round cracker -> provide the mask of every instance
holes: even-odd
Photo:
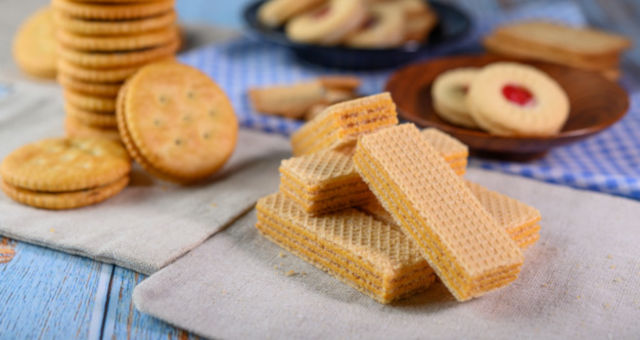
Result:
[[[115,114],[108,114],[90,111],[79,108],[69,104],[65,106],[65,110],[66,114],[74,118],[78,121],[85,125],[100,127],[112,128],[117,127],[117,124]]]
[[[155,31],[131,35],[117,36],[104,36],[100,37],[79,35],[63,30],[58,30],[56,35],[59,43],[68,48],[83,51],[107,52],[118,51],[133,51],[167,44],[177,41],[178,32],[176,26],[172,26],[167,28]]]
[[[119,4],[97,3],[87,3],[68,0],[53,0],[52,4],[55,9],[73,17],[85,19],[112,20],[134,19],[154,16],[171,11],[174,8],[175,0],[161,0],[135,3]]]
[[[68,88],[76,92],[109,97],[113,97],[117,96],[119,90],[123,83],[104,83],[88,82],[76,79],[69,75],[60,71],[57,76],[57,80],[63,87]]]
[[[81,190],[106,185],[128,174],[130,170],[130,161],[126,151],[119,143],[99,138],[51,138],[28,144],[17,149],[8,155],[0,165],[0,174],[5,182],[20,188],[35,191],[57,192]]]
[[[111,83],[122,82],[137,71],[140,67],[136,65],[127,67],[108,69],[98,69],[86,68],[67,62],[66,60],[60,59],[58,62],[58,71],[78,80],[87,82],[104,83]]]
[[[118,130],[114,127],[94,126],[87,124],[73,116],[68,115],[65,117],[64,126],[67,137],[74,138],[99,138],[113,141],[120,142],[121,138]]]
[[[23,204],[39,208],[56,210],[77,208],[98,203],[116,195],[126,187],[129,181],[129,176],[126,175],[112,183],[102,186],[83,190],[57,193],[32,191],[14,186],[0,179],[0,188],[12,199]]]
[[[159,171],[170,176],[174,181],[183,182],[193,181],[209,176],[223,166],[231,155],[236,145],[238,125],[231,103],[223,91],[207,75],[192,67],[172,61],[165,61],[145,66],[128,81],[126,93],[124,97],[123,112],[127,130],[141,157]]]
[[[67,103],[84,110],[107,113],[111,113],[115,112],[115,97],[108,97],[94,96],[87,94],[76,92],[70,89],[65,89],[64,93],[64,97]]]
[[[50,7],[46,7],[39,10],[27,19],[20,27],[14,39],[12,52],[15,60],[19,67],[25,72],[33,76],[48,78],[55,78],[57,67],[55,36],[55,31],[53,19],[53,12]]]
[[[58,46],[58,54],[59,58],[63,59],[73,64],[88,68],[104,69],[122,67],[128,67],[147,63],[174,55],[179,46],[179,41],[177,38],[167,44],[161,45],[146,49],[126,52],[102,53],[91,53],[68,48],[64,46]]]
[[[54,13],[54,21],[58,28],[64,30],[77,34],[89,36],[129,35],[152,31],[175,25],[177,18],[175,11],[172,10],[157,16],[133,20],[105,21],[100,21],[86,20],[75,18],[58,11]]]

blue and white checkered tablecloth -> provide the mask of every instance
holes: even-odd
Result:
[[[631,96],[631,110],[623,120],[601,134],[581,142],[552,150],[545,158],[529,163],[515,163],[472,159],[470,165],[524,176],[550,182],[640,199],[640,91]],[[311,65],[297,59],[286,49],[259,41],[244,38],[226,43],[209,46],[180,56],[181,60],[202,70],[216,80],[229,96],[235,107],[241,126],[288,135],[301,126],[301,122],[277,117],[262,115],[252,110],[246,94],[247,89],[254,86],[292,83],[320,75],[341,73],[341,71]],[[567,2],[556,2],[552,6],[529,5],[509,12],[485,11],[475,12],[474,28],[468,37],[445,50],[439,51],[438,55],[460,51],[478,49],[479,38],[496,26],[506,22],[529,18],[544,18],[574,25],[585,25],[584,15],[575,4]],[[362,94],[381,92],[389,75],[390,71],[362,72],[348,72],[363,78]]]

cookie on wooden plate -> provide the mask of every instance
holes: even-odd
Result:
[[[126,151],[121,144],[101,138],[51,138],[28,144],[17,149],[7,156],[0,165],[1,187],[9,197],[24,204],[47,209],[67,209],[93,204],[113,196],[125,187],[128,182],[131,165]]]
[[[221,168],[231,155],[236,145],[238,125],[234,111],[229,100],[220,87],[207,76],[195,68],[173,61],[164,61],[147,65],[142,68],[126,82],[119,94],[116,110],[119,130],[127,149],[134,159],[151,173],[165,179],[177,182],[192,182],[209,176]]]

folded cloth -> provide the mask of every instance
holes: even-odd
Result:
[[[239,134],[238,146],[228,164],[211,179],[195,186],[181,186],[155,180],[135,166],[129,187],[118,195],[98,205],[66,211],[50,211],[37,209],[19,204],[0,193],[0,235],[115,264],[146,274],[155,272],[201,243],[251,208],[259,197],[277,190],[279,181],[277,174],[280,160],[290,156],[288,141],[280,136],[242,129]],[[58,87],[17,82],[13,84],[12,91],[0,100],[0,159],[22,144],[46,137],[63,135],[63,110],[62,97]]]
[[[640,259],[640,234],[636,229],[640,216],[640,203],[627,199],[538,182],[523,178],[470,168],[469,179],[539,208],[543,217],[540,242],[525,252],[526,260],[520,277],[510,286],[464,303],[458,303],[441,284],[436,284],[425,293],[389,306],[384,306],[283,250],[259,234],[255,227],[255,213],[245,215],[231,226],[175,262],[145,280],[134,289],[133,300],[138,309],[184,329],[212,338],[423,338],[547,339],[586,338],[632,338],[640,334]]]

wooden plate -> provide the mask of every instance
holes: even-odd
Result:
[[[492,62],[510,60],[505,58],[491,55],[477,55],[444,58],[411,65],[399,70],[391,76],[385,88],[390,92],[397,105],[400,117],[423,127],[436,127],[454,136],[469,146],[475,154],[512,160],[526,160],[543,156],[550,148],[580,140],[604,130],[622,118],[627,112],[629,105],[628,95],[620,86],[595,73],[558,65],[540,62],[525,62],[545,72],[557,81],[567,93],[570,101],[570,113],[566,124],[558,135],[550,137],[503,137],[491,135],[486,132],[453,125],[439,118],[433,108],[431,96],[431,84],[439,74],[447,70],[462,67],[481,67]]]

